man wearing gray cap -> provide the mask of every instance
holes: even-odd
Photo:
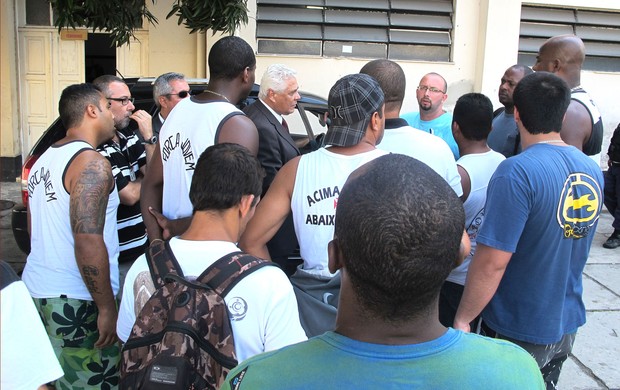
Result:
[[[347,75],[337,81],[330,91],[328,100],[330,124],[325,137],[326,148],[292,159],[281,168],[264,198],[258,205],[255,216],[249,223],[239,243],[244,251],[262,258],[270,258],[266,245],[292,210],[295,229],[303,262],[291,279],[297,295],[302,325],[309,337],[334,328],[340,282],[340,273],[331,273],[328,267],[327,245],[333,237],[335,212],[341,188],[351,172],[367,162],[387,153],[376,148],[384,134],[384,97],[381,87],[372,77],[364,74]]]

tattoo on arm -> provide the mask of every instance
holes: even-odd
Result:
[[[77,179],[76,183],[71,191],[70,198],[70,218],[73,234],[103,234],[103,230],[105,222],[105,214],[107,206],[109,194],[114,185],[114,181],[109,164],[105,159],[98,159],[88,163]]]
[[[83,266],[82,269],[83,279],[88,289],[91,294],[100,293],[95,279],[99,276],[99,269],[94,266]]]

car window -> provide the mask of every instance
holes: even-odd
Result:
[[[299,113],[300,108],[298,107],[292,114],[285,116],[289,129],[290,133],[294,135],[307,135],[307,133],[300,112]],[[326,128],[320,124],[318,116],[314,113],[309,111],[305,111],[313,133],[315,137],[319,134],[326,132]]]

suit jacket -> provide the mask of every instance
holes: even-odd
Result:
[[[259,145],[258,158],[266,172],[266,176],[263,182],[263,196],[272,182],[278,170],[287,162],[300,154],[296,145],[289,133],[268,109],[263,102],[258,99],[253,103],[243,109],[244,113],[254,122],[259,134]]]
[[[278,170],[287,162],[301,153],[287,130],[281,123],[258,98],[255,102],[243,109],[244,113],[254,122],[259,134],[259,145],[258,158],[266,173],[263,183],[263,196],[267,191]],[[282,226],[267,245],[269,251],[273,261],[281,265],[285,270],[291,267],[287,257],[298,247],[291,213]]]
[[[159,133],[163,124],[163,122],[161,121],[159,113],[157,113],[153,115],[152,120],[152,124],[153,134],[159,137]]]

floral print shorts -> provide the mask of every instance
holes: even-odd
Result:
[[[58,298],[35,298],[34,302],[40,314],[54,350],[65,375],[55,382],[56,389],[114,389],[118,388],[119,378],[120,345],[116,344],[102,349],[93,347],[99,336],[97,328],[97,318],[98,312],[95,302],[62,297]]]

